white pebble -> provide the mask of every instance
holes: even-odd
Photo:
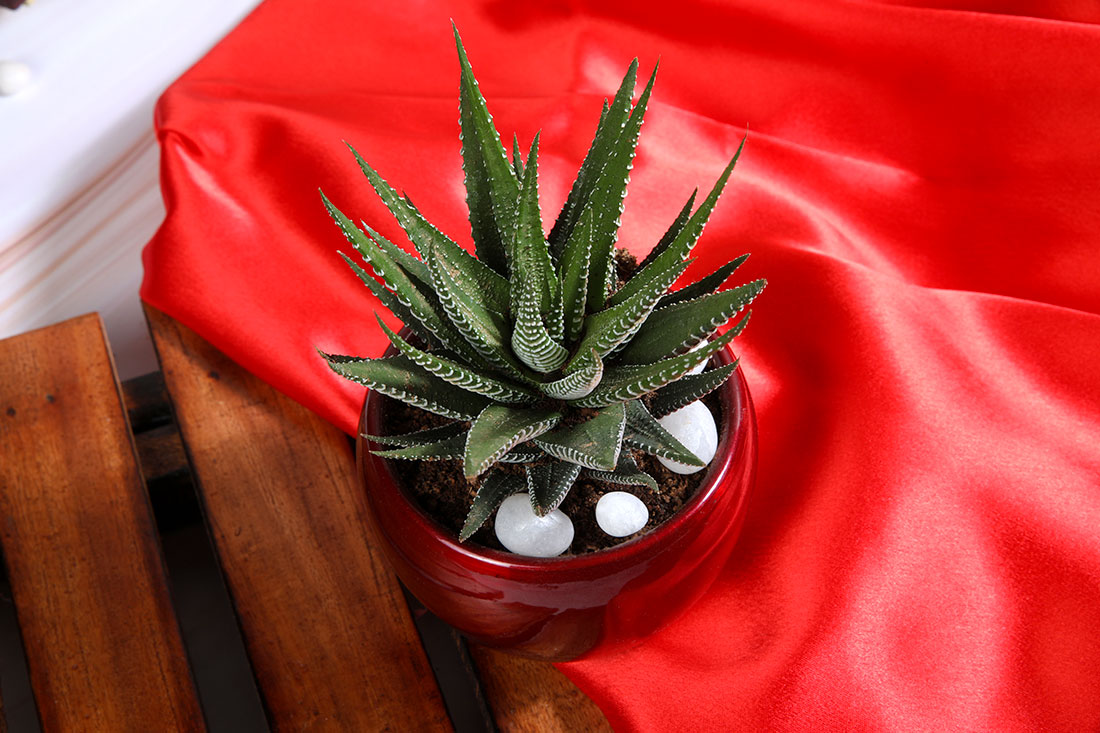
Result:
[[[659,419],[659,423],[705,464],[709,463],[715,455],[718,444],[718,436],[716,423],[709,409],[701,401],[696,401]],[[657,458],[664,466],[675,473],[690,474],[702,470],[702,468],[663,458]]]
[[[705,360],[688,371],[687,374],[698,374],[703,372],[707,365],[709,359]],[[687,352],[688,353],[699,351],[709,345],[709,341],[705,339],[701,341]]]
[[[32,75],[30,67],[23,62],[5,60],[0,62],[0,96],[8,96],[16,94],[26,88],[30,83]]]
[[[647,523],[649,516],[648,509],[642,501],[632,494],[622,491],[613,491],[603,495],[598,501],[595,510],[597,524],[606,533],[614,537],[626,537],[642,529]]]
[[[535,557],[556,557],[568,549],[574,537],[574,527],[569,517],[556,508],[543,517],[537,516],[532,508],[529,495],[523,493],[510,496],[503,501],[497,512],[495,522],[495,532],[498,539],[505,548],[516,554]]]

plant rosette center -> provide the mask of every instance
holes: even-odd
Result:
[[[414,429],[369,437],[378,455],[401,462],[447,463],[462,478],[470,495],[457,536],[465,542],[495,516],[496,539],[514,552],[545,556],[568,552],[578,534],[564,502],[582,486],[600,486],[588,512],[594,516],[601,495],[623,491],[639,499],[663,493],[655,473],[693,475],[711,461],[718,442],[715,416],[702,400],[723,385],[737,369],[736,361],[699,372],[745,328],[749,314],[734,318],[765,289],[764,279],[725,289],[725,283],[748,256],[743,255],[684,286],[674,288],[693,261],[690,256],[734,168],[744,140],[699,206],[694,192],[642,263],[625,264],[616,249],[618,229],[639,134],[656,78],[656,67],[635,103],[638,60],[633,61],[613,99],[606,102],[589,149],[562,209],[547,235],[541,221],[538,187],[540,134],[536,134],[525,157],[514,135],[510,157],[495,127],[456,30],[460,72],[460,136],[474,255],[436,228],[353,149],[362,172],[410,240],[413,252],[388,240],[364,222],[361,229],[322,194],[324,205],[360,259],[340,254],[373,295],[415,338],[406,338],[376,316],[391,345],[391,353],[378,359],[321,353],[334,372],[435,417]],[[602,512],[615,535],[639,520],[637,505],[621,497]]]

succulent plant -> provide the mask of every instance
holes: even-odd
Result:
[[[608,483],[659,489],[656,481],[637,466],[632,450],[698,466],[703,464],[660,424],[657,419],[715,390],[735,371],[736,363],[689,375],[744,329],[749,313],[717,338],[715,333],[764,289],[764,279],[723,291],[722,286],[747,255],[737,258],[690,285],[669,291],[693,260],[688,258],[734,167],[745,141],[696,210],[694,192],[655,247],[624,282],[616,276],[616,242],[626,189],[641,126],[656,76],[656,66],[636,104],[632,104],[638,66],[635,58],[611,103],[606,101],[592,142],[550,235],[544,235],[538,200],[539,134],[523,159],[515,136],[509,161],[456,29],[455,37],[461,69],[460,128],[467,203],[476,258],[426,220],[408,197],[398,193],[352,148],[360,168],[415,247],[417,258],[364,223],[362,231],[321,193],[325,206],[353,247],[372,269],[374,277],[348,255],[340,253],[362,281],[416,338],[405,338],[376,317],[397,355],[374,359],[321,353],[333,371],[379,392],[451,420],[441,426],[406,434],[367,437],[388,447],[375,453],[393,459],[460,460],[467,480],[477,483],[477,492],[459,539],[465,540],[476,531],[507,496],[526,490],[539,516],[558,506],[580,475]],[[498,464],[523,464],[524,471],[502,469]]]

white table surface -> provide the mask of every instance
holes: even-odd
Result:
[[[0,9],[0,60],[22,61],[32,67],[32,84],[16,95],[0,98],[0,339],[93,310],[103,315],[122,379],[157,368],[137,297],[142,273],[139,253],[165,216],[158,184],[159,153],[152,131],[153,105],[164,89],[242,19],[259,0],[38,0],[15,11]]]

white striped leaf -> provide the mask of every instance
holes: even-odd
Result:
[[[531,403],[538,398],[538,394],[528,389],[499,380],[476,372],[464,365],[454,361],[414,347],[387,326],[376,313],[377,320],[393,346],[415,363],[445,381],[460,388],[488,397],[496,402],[511,404]]]
[[[404,447],[437,442],[444,439],[464,434],[469,427],[463,422],[454,422],[437,427],[407,433],[381,436],[361,433],[362,438],[386,445],[395,445]]]
[[[575,400],[587,396],[598,386],[603,376],[604,367],[603,362],[598,353],[593,349],[591,360],[586,366],[555,381],[541,384],[539,386],[543,393],[552,398],[564,400]]]
[[[513,137],[512,160],[512,164],[517,180],[522,180],[524,173],[524,167],[518,140],[518,136],[514,133]]]
[[[585,476],[602,482],[624,486],[644,486],[659,493],[659,487],[655,479],[640,469],[637,465],[629,451],[623,451],[613,472],[588,469],[584,472]]]
[[[500,463],[524,464],[530,463],[546,456],[544,452],[538,449],[531,444],[523,444],[512,449],[499,459]]]
[[[593,242],[592,238],[593,212],[588,208],[572,232],[561,256],[561,274],[563,313],[566,343],[572,343],[582,334],[585,316],[590,262]]]
[[[464,473],[470,479],[483,473],[514,447],[544,433],[557,425],[562,415],[554,410],[512,407],[501,405],[488,405],[477,415],[468,434],[464,458]]]
[[[695,366],[709,359],[711,355],[727,345],[736,334],[728,332],[708,343],[704,348],[647,365],[625,369],[615,374],[607,374],[601,384],[592,394],[575,402],[576,406],[597,408],[617,402],[632,400],[677,380]]]
[[[534,440],[535,444],[554,457],[598,470],[612,470],[618,461],[626,419],[625,410],[621,404],[614,404],[598,411],[594,416],[583,422],[553,430]]]
[[[691,300],[706,294],[714,292],[731,276],[736,269],[747,260],[750,255],[746,253],[734,259],[698,281],[665,295],[659,303],[657,308],[662,308],[683,301]]]
[[[520,360],[529,367],[544,374],[558,369],[565,361],[569,352],[551,338],[539,313],[537,287],[533,285],[522,289],[511,340],[512,350]]]
[[[463,281],[476,282],[484,299],[496,310],[504,313],[507,309],[508,284],[506,279],[490,267],[468,253],[424,218],[417,208],[406,198],[399,195],[365,160],[356,150],[349,146],[361,169],[377,193],[413,243],[422,259],[426,261],[426,250],[433,249],[453,267],[461,272]]]
[[[581,469],[580,465],[566,461],[558,460],[526,466],[526,482],[532,508],[537,516],[544,516],[559,506],[573,485]]]
[[[585,320],[584,335],[574,357],[564,368],[567,373],[588,365],[591,360],[591,351],[595,350],[602,358],[630,339],[646,321],[664,292],[688,266],[690,262],[675,263],[658,279],[653,280],[646,289],[640,290],[629,300],[589,316]]]
[[[608,161],[613,144],[618,140],[631,108],[639,60],[633,59],[611,104],[605,100],[597,128],[591,143],[566,200],[549,236],[552,254],[559,261],[562,247],[579,221],[581,213],[591,196],[597,181]]]
[[[627,429],[623,443],[647,453],[693,466],[704,466],[705,464],[659,423],[639,400],[633,400],[627,403]]]
[[[410,309],[406,306],[390,291],[372,277],[368,273],[346,254],[342,252],[337,252],[345,261],[360,279],[388,310],[399,319],[415,334],[425,343],[435,346],[441,346],[440,342],[435,336],[420,320],[415,317]]]
[[[658,418],[665,416],[707,395],[722,385],[737,368],[737,361],[699,374],[689,374],[655,391],[650,407],[651,414]]]
[[[373,242],[321,193],[322,199],[328,211],[348,240],[383,280],[396,297],[423,326],[428,331],[445,346],[468,357],[476,358],[476,352],[473,352],[447,319],[445,315],[436,310],[438,304],[416,286],[404,270],[377,245]]]
[[[426,266],[423,262],[389,240],[365,223],[365,221],[360,220],[361,227],[375,243],[409,275],[423,286],[431,288],[430,276]]]
[[[350,380],[364,385],[381,393],[433,413],[459,420],[470,420],[483,411],[488,403],[488,399],[451,385],[426,371],[404,356],[398,356],[373,359],[328,354],[320,352],[334,372]]]
[[[476,532],[508,496],[519,493],[525,489],[525,482],[523,477],[517,474],[506,473],[501,471],[494,471],[486,476],[481,483],[459,535],[460,542],[464,541]]]
[[[375,455],[385,458],[411,460],[424,460],[428,461],[461,459],[463,454],[466,436],[459,434],[435,442],[418,444],[391,449],[376,450],[370,451]]]
[[[698,191],[697,187],[691,195],[663,236],[638,266],[638,270],[643,269],[667,249],[683,229],[690,217]]]
[[[496,368],[522,380],[526,379],[522,368],[509,351],[505,333],[508,326],[499,315],[464,297],[452,274],[434,255],[434,250],[429,249],[426,258],[439,300],[447,316],[468,344],[477,354]]]
[[[478,212],[476,227],[482,238],[478,245],[478,252],[487,254],[485,262],[502,275],[509,271],[511,256],[508,251],[515,222],[515,210],[519,189],[518,182],[479,87],[457,29],[453,28],[460,64],[460,117],[464,164],[467,168],[466,182],[468,198],[472,189]],[[494,238],[487,233],[490,222],[494,222],[498,237]]]
[[[668,247],[645,267],[636,272],[608,301],[612,304],[621,303],[646,286],[652,279],[665,270],[670,262],[683,260],[687,258],[702,232],[743,149],[745,140],[743,138],[740,146],[704,201]]]
[[[624,364],[646,364],[689,349],[707,339],[732,317],[755,299],[766,285],[766,281],[761,279],[739,287],[702,296],[693,300],[675,304],[653,311],[640,333],[635,336],[621,353],[617,361]],[[747,323],[747,315],[733,327],[739,335]]]
[[[613,253],[618,234],[627,186],[640,130],[658,69],[655,65],[651,77],[613,146],[586,205],[593,209],[593,246],[588,283],[587,308],[590,313],[604,308],[609,290],[613,283],[614,258]]]
[[[511,251],[510,300],[513,315],[518,311],[520,302],[525,290],[532,287],[536,290],[539,313],[550,322],[560,322],[561,298],[559,281],[543,234],[538,199],[538,159],[539,135],[536,133],[527,161],[518,200]]]
[[[606,160],[584,205],[584,209],[591,209],[593,216],[593,243],[591,264],[588,268],[588,293],[585,299],[587,310],[591,313],[604,307],[609,289],[614,281],[610,276],[614,271],[615,261],[614,254],[627,186],[638,142],[638,137],[657,75],[657,67],[654,66],[647,85],[607,153]]]

